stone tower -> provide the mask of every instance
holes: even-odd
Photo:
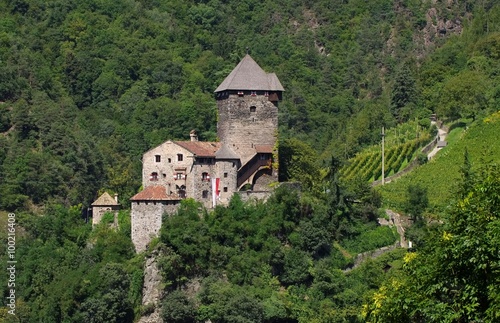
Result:
[[[267,73],[247,54],[219,86],[215,91],[218,110],[218,120],[217,131],[219,139],[235,152],[240,157],[243,167],[260,152],[272,152],[277,140],[278,118],[278,101],[281,100],[284,89],[277,77],[274,73]]]

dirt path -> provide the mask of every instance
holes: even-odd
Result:
[[[441,126],[441,128],[438,128],[438,142],[441,141],[446,141],[447,133],[445,129]],[[438,151],[442,149],[443,148],[438,146],[440,145],[436,145],[432,151],[428,154],[428,158],[429,160],[433,158],[437,153]],[[434,122],[430,123],[433,124],[437,124]]]

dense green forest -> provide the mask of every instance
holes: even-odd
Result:
[[[142,152],[168,139],[188,139],[190,129],[197,129],[201,140],[216,140],[216,112],[213,91],[247,51],[266,71],[276,72],[286,91],[279,108],[280,179],[301,181],[303,192],[281,188],[265,203],[245,204],[235,197],[229,205],[209,212],[187,199],[176,214],[164,218],[161,235],[147,253],[158,252],[164,296],[161,314],[166,322],[378,322],[493,322],[498,320],[498,250],[499,170],[487,159],[476,159],[471,167],[464,151],[454,151],[450,177],[463,180],[461,187],[451,187],[446,199],[426,209],[425,187],[399,186],[397,201],[381,201],[381,195],[366,183],[377,173],[342,178],[341,167],[369,167],[348,164],[347,159],[365,154],[380,140],[381,126],[391,131],[412,120],[426,133],[432,132],[428,118],[433,112],[446,122],[472,122],[470,136],[495,139],[500,92],[500,5],[493,0],[456,2],[408,0],[262,1],[165,1],[155,0],[133,1],[75,1],[1,0],[0,4],[0,226],[7,227],[8,211],[17,214],[16,258],[20,260],[16,280],[16,319],[7,313],[7,276],[0,275],[2,294],[0,320],[30,322],[131,322],[155,309],[142,306],[144,254],[136,255],[130,240],[130,214],[126,209],[119,213],[119,230],[105,222],[93,229],[81,212],[104,190],[118,193],[123,207],[140,186]],[[358,253],[393,244],[398,237],[392,229],[377,225],[381,202],[399,207],[414,217],[417,224],[409,233],[417,243],[413,252],[397,249],[350,270]],[[7,262],[5,230],[0,230],[2,264]],[[394,164],[402,168],[402,152],[394,155]],[[188,293],[188,284],[200,284],[197,293]],[[440,218],[429,225],[422,214]],[[389,185],[382,195],[391,199]]]
[[[118,192],[124,204],[140,187],[140,158],[144,151],[168,139],[187,139],[190,129],[197,129],[201,139],[216,139],[216,118],[213,91],[248,49],[257,62],[266,70],[276,72],[287,92],[280,108],[280,140],[293,138],[312,147],[321,160],[328,160],[333,154],[340,158],[350,157],[364,146],[378,142],[381,125],[389,127],[409,119],[427,118],[432,111],[451,117],[486,110],[497,103],[498,10],[494,1],[466,1],[451,5],[411,0],[403,1],[280,1],[276,2],[238,1],[122,1],[15,1],[0,2],[0,113],[0,187],[1,191],[0,208],[10,210],[21,207],[34,209],[48,201],[73,205],[79,203],[87,205],[96,197],[99,188]],[[445,21],[451,22],[455,29],[441,29]],[[461,37],[453,34],[465,27]]]

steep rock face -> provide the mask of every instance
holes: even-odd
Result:
[[[143,316],[138,322],[141,323],[159,323],[163,322],[161,316],[160,301],[162,297],[161,282],[161,274],[157,263],[158,253],[154,251],[151,257],[147,258],[145,263],[144,270],[143,295],[142,302],[143,308],[152,308],[153,311]]]
[[[462,33],[463,27],[463,21],[471,18],[471,14],[465,11],[458,2],[450,1],[443,3],[432,2],[427,9],[421,7],[422,12],[412,10],[405,6],[399,1],[395,1],[393,10],[396,15],[396,22],[392,27],[386,45],[385,53],[393,56],[397,55],[396,50],[399,44],[404,38],[404,29],[411,25],[414,27],[412,41],[414,44],[414,53],[418,59],[423,59],[438,46],[443,43],[443,39],[453,35],[458,35]],[[402,30],[400,26],[404,26]]]
[[[460,34],[462,31],[462,22],[460,18],[456,18],[452,20],[443,18],[443,15],[439,14],[437,9],[433,7],[429,9],[426,14],[426,25],[423,30],[423,38],[425,49],[435,44],[435,40],[440,37],[444,37],[453,34]]]

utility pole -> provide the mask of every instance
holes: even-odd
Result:
[[[385,159],[384,152],[384,148],[385,136],[384,127],[382,127],[382,162],[382,177],[381,182],[383,186],[385,183],[385,162],[384,157]]]

